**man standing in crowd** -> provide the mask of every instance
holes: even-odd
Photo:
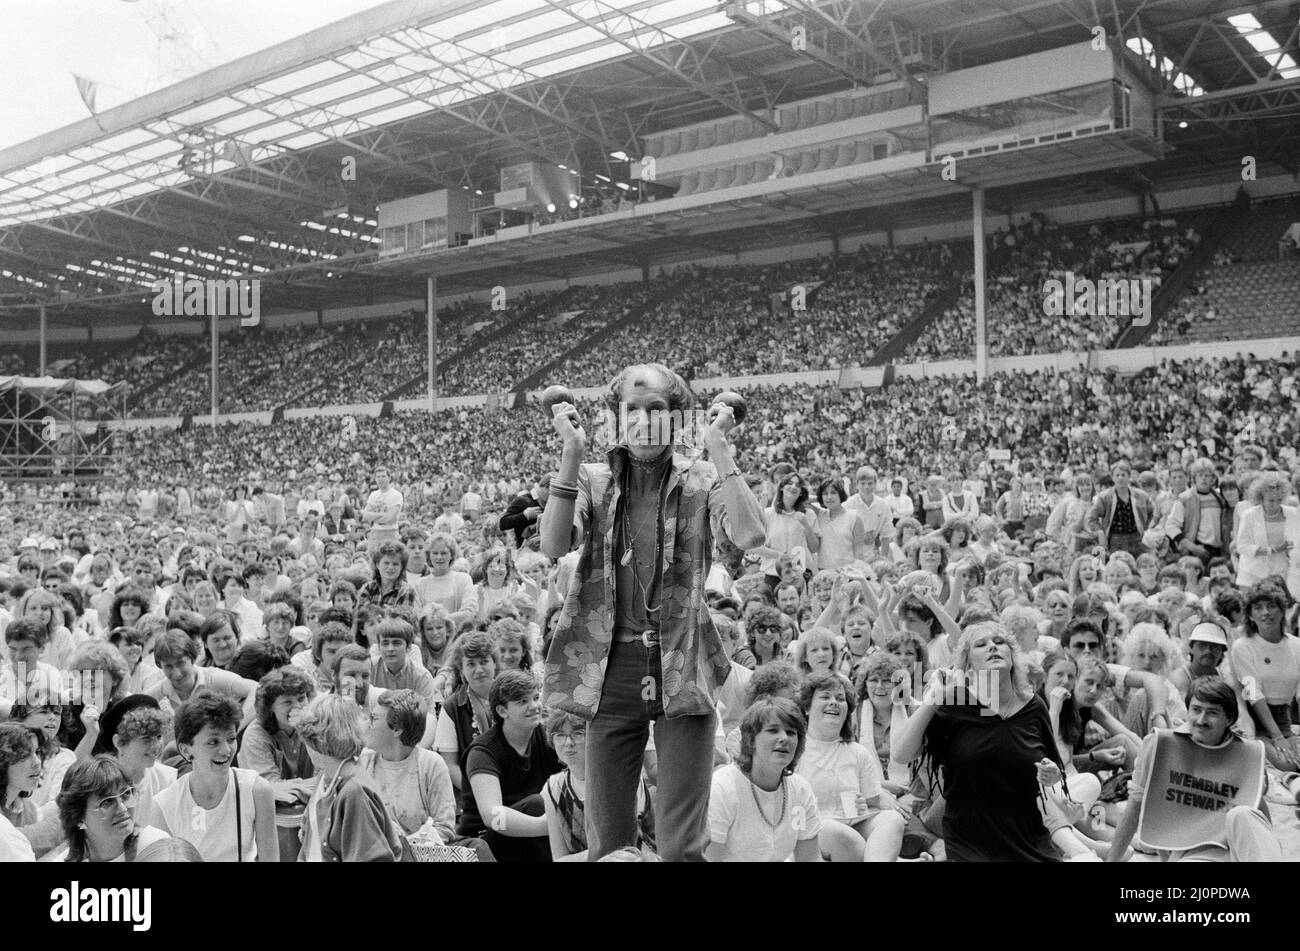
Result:
[[[267,492],[264,486],[259,485],[253,489],[252,494],[253,510],[255,519],[270,528],[273,534],[279,531],[285,522],[285,502],[282,496]]]
[[[893,518],[893,509],[890,501],[875,494],[878,476],[876,470],[868,465],[857,469],[855,481],[858,491],[843,504],[846,509],[858,513],[862,520],[864,531],[864,547],[870,560],[879,557],[878,550],[883,534],[886,550],[892,532]]]
[[[891,494],[885,499],[891,509],[892,519],[894,523],[903,518],[913,516],[915,509],[913,501],[905,491],[903,480],[895,476],[891,481]]]
[[[1135,557],[1145,552],[1142,538],[1154,516],[1154,502],[1147,493],[1131,485],[1132,471],[1129,462],[1121,459],[1111,467],[1113,486],[1099,494],[1088,514],[1086,527],[1088,531],[1099,532],[1107,551],[1125,550]]]
[[[1196,556],[1205,566],[1212,559],[1223,555],[1232,536],[1232,509],[1215,486],[1217,478],[1213,463],[1209,459],[1201,458],[1192,464],[1188,473],[1193,484],[1176,497],[1171,506],[1165,525],[1165,531],[1174,549],[1182,554]]]
[[[398,540],[398,521],[404,501],[401,492],[391,485],[390,475],[386,467],[380,466],[374,472],[376,488],[369,494],[365,507],[361,514],[362,521],[369,526],[368,542],[371,552],[382,542]]]
[[[587,731],[586,830],[590,861],[637,842],[637,804],[645,748],[652,723],[658,764],[658,793],[655,804],[658,853],[667,861],[703,861],[710,834],[707,819],[715,740],[717,695],[732,667],[705,603],[704,584],[712,552],[711,524],[747,551],[767,543],[762,510],[733,460],[727,434],[735,424],[732,408],[718,403],[704,440],[710,461],[673,454],[674,430],[692,409],[693,393],[681,377],[660,363],[630,366],[612,380],[606,406],[619,422],[619,442],[602,464],[582,465],[587,440],[572,403],[554,406],[553,426],[564,441],[559,471],[541,521],[542,552],[557,559],[576,549],[583,551],[546,660],[545,702],[591,722]]]

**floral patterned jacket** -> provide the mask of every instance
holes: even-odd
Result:
[[[716,470],[711,463],[674,456],[667,486],[661,587],[660,640],[662,698],[665,714],[670,717],[713,714],[718,692],[732,669],[704,601],[704,583],[710,567],[714,526],[724,534],[727,530]],[[575,503],[573,546],[582,551],[545,664],[544,702],[590,720],[598,711],[613,634],[615,607],[614,537],[627,449],[619,446],[608,453],[608,464],[583,464],[578,477],[579,497]]]

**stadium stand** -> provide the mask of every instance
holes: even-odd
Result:
[[[1290,253],[1279,260],[1279,240],[1292,223],[1300,220],[1300,203],[1293,198],[1259,203],[1226,237],[1211,266],[1198,275],[1193,290],[1183,295],[1172,307],[1149,342],[1154,345],[1286,336],[1300,333],[1300,258]]]

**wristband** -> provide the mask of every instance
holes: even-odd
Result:
[[[559,482],[558,480],[552,479],[550,486],[550,494],[561,500],[572,501],[576,501],[579,493],[578,485],[570,483],[568,484]]]

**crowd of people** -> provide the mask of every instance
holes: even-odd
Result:
[[[736,376],[829,369],[863,365],[912,318],[918,316],[931,296],[937,292],[951,255],[946,246],[896,250],[864,247],[835,261],[829,257],[771,265],[697,268],[687,275],[683,289],[631,325],[556,368],[556,376],[578,386],[600,385],[651,341],[665,363],[690,377]],[[719,348],[716,341],[726,339],[727,347]],[[791,295],[799,287],[800,303]]]
[[[561,296],[554,304],[540,309],[508,335],[467,355],[450,366],[441,378],[441,394],[448,397],[507,392],[526,376],[607,325],[620,319],[670,284],[673,279],[661,273],[651,282],[580,286]],[[563,320],[563,315],[575,315]]]
[[[1201,241],[1194,225],[1176,219],[1155,217],[1104,221],[1086,226],[1063,227],[1050,222],[1041,214],[1033,213],[990,236],[992,256],[986,287],[986,332],[990,357],[1005,357],[1039,353],[1078,352],[1110,348],[1128,326],[1132,315],[1044,313],[1047,281],[1065,281],[1067,272],[1089,280],[1145,280],[1153,292]],[[906,350],[904,361],[970,359],[973,353],[976,321],[973,293],[968,284],[966,293]]]
[[[990,450],[1013,451],[1046,478],[1053,466],[1065,471],[1072,457],[1103,468],[1116,457],[1140,458],[1160,473],[1171,458],[1221,451],[1241,435],[1264,446],[1288,466],[1294,462],[1296,423],[1290,407],[1297,390],[1297,354],[1270,359],[1247,356],[1229,359],[1168,361],[1132,376],[1086,369],[994,374],[982,386],[971,376],[920,380],[901,377],[884,389],[842,391],[836,386],[772,386],[751,391],[751,416],[736,437],[737,452],[746,470],[764,470],[785,459],[808,468],[848,471],[864,460],[898,476],[908,491],[920,491],[933,476],[986,464]],[[520,491],[530,472],[556,462],[548,446],[522,446],[516,434],[539,419],[541,411],[532,403],[495,411],[465,408],[397,413],[385,418],[317,416],[269,424],[233,423],[176,430],[132,430],[119,432],[109,479],[88,489],[91,496],[113,504],[146,488],[160,494],[169,509],[182,486],[192,499],[228,499],[236,486],[260,483],[272,494],[354,485],[360,467],[384,464],[407,493],[412,512],[437,514],[447,499],[446,483],[510,484],[500,492]],[[59,504],[58,486],[13,484],[4,491],[35,503]],[[593,420],[602,407],[586,402],[582,408]],[[437,458],[438,470],[431,473],[425,460]],[[594,460],[609,446],[592,445]]]
[[[0,502],[0,857],[28,861],[524,861],[706,859],[711,861],[1268,860],[1283,855],[1268,803],[1294,803],[1300,776],[1300,474],[1293,408],[1297,360],[1170,362],[1130,378],[1087,371],[897,382],[874,393],[788,387],[753,391],[745,426],[732,430],[711,410],[705,432],[674,432],[678,507],[675,554],[653,557],[655,481],[673,450],[600,442],[593,404],[562,407],[549,424],[536,407],[353,420],[317,417],[274,425],[124,433],[119,469],[86,510],[9,492]],[[1241,774],[1207,845],[1180,841],[1166,799],[1155,764],[1185,755],[1192,742]],[[687,382],[658,366],[624,370],[613,387],[635,420],[689,405]],[[598,485],[622,471],[628,500],[618,519]],[[659,616],[652,590],[687,607]],[[621,595],[604,608],[604,571]],[[648,708],[642,673],[656,674]]]
[[[503,311],[483,301],[458,303],[439,309],[440,394],[445,397],[507,392],[542,365],[590,339],[591,345],[565,360],[554,375],[573,386],[599,385],[652,341],[663,362],[689,378],[827,370],[864,365],[926,307],[943,286],[956,281],[962,290],[958,299],[908,346],[899,362],[972,358],[975,312],[970,270],[956,266],[949,245],[927,243],[905,249],[864,247],[843,255],[771,264],[661,269],[652,281],[583,286],[509,298]],[[985,321],[991,358],[1111,348],[1130,324],[1129,315],[1044,314],[1047,283],[1072,273],[1082,280],[1146,280],[1152,294],[1198,245],[1205,214],[1124,218],[1081,225],[1059,225],[1034,212],[991,234]],[[275,408],[373,403],[425,374],[428,338],[421,313],[338,325],[236,331],[222,338],[220,412],[264,411]],[[144,333],[129,345],[79,353],[60,374],[127,381],[129,415],[139,418],[205,413],[209,406],[208,336],[166,336]],[[1218,318],[1195,287],[1166,313],[1150,342],[1178,343],[1192,327]],[[664,290],[671,293],[628,326],[600,340],[593,336]],[[511,320],[517,324],[509,333],[475,347],[474,343]],[[8,353],[13,370],[34,374],[30,361]]]

